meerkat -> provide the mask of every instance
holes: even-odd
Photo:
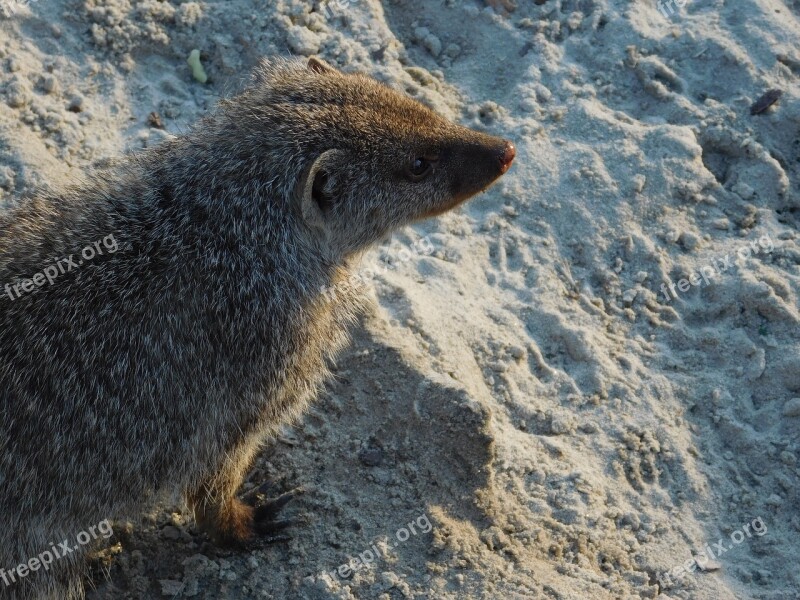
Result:
[[[246,546],[286,526],[276,513],[292,497],[247,502],[236,495],[261,444],[302,413],[328,376],[327,366],[344,344],[362,301],[351,286],[330,297],[320,292],[346,278],[353,259],[397,228],[444,213],[486,188],[507,171],[516,155],[513,143],[453,124],[420,103],[362,74],[346,74],[315,58],[306,61],[262,60],[242,93],[223,101],[187,133],[125,158],[65,189],[38,192],[0,218],[0,512],[5,520],[0,537],[0,599],[83,599],[82,566],[87,547],[74,543],[77,534],[110,519],[130,519],[167,494],[181,492],[200,527],[218,544]],[[74,549],[45,562],[43,552],[57,549],[63,539]]]

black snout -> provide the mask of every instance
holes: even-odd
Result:
[[[452,145],[443,147],[440,157],[439,174],[448,183],[449,193],[442,203],[421,216],[426,217],[436,216],[453,208],[467,199],[485,190],[495,181],[509,170],[516,156],[516,148],[511,141],[461,128],[460,135],[467,140],[460,139]]]
[[[460,175],[459,180],[461,193],[473,194],[483,190],[509,170],[516,156],[516,147],[511,141],[477,133],[478,139],[462,146],[459,158],[464,167],[464,171]]]

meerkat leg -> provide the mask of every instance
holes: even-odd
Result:
[[[276,533],[301,521],[296,519],[277,519],[277,514],[288,502],[299,494],[302,490],[294,490],[274,499],[265,498],[263,493],[264,485],[240,499],[237,493],[252,463],[258,446],[248,449],[240,449],[227,458],[218,472],[208,478],[196,489],[186,495],[188,505],[194,513],[198,526],[209,535],[214,542],[222,546],[245,547],[261,541],[279,541],[287,536],[275,536]]]
[[[247,505],[237,498],[220,489],[215,482],[201,485],[197,491],[187,496],[188,503],[193,512],[197,523],[200,529],[207,533],[214,543],[223,546],[240,546],[248,544],[255,539],[254,514],[254,508]]]

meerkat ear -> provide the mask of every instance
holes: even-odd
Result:
[[[320,74],[335,74],[339,72],[336,69],[321,59],[316,57],[311,57],[308,61],[307,66],[309,70],[315,73]]]
[[[298,185],[296,194],[298,198],[303,219],[311,226],[322,228],[326,228],[328,216],[335,202],[335,181],[331,174],[343,153],[336,149],[324,152],[306,169]]]

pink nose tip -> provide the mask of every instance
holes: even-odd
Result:
[[[506,141],[503,152],[499,158],[500,171],[503,173],[507,172],[511,165],[516,155],[516,150],[514,145],[511,141]]]

